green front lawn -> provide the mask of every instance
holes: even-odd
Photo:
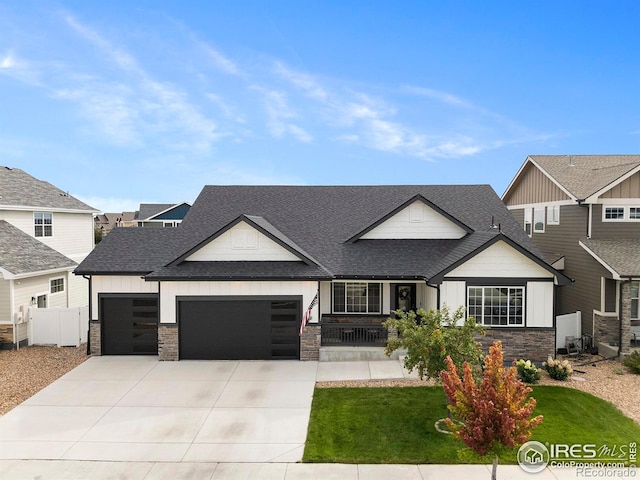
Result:
[[[461,458],[459,452],[463,444],[435,430],[434,423],[447,415],[445,396],[441,387],[337,388],[315,390],[303,462],[436,464],[479,463],[487,461],[467,452]],[[537,401],[536,413],[544,416],[544,423],[536,429],[532,438],[542,442],[559,443],[625,444],[640,437],[640,426],[625,416],[611,404],[591,395],[574,389],[550,386],[537,386],[532,394]],[[516,463],[515,452],[501,458],[501,463]]]

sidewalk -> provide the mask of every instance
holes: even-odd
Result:
[[[18,460],[0,460],[0,476],[7,480],[108,480],[115,479],[138,480],[307,480],[312,479],[335,480],[433,480],[444,479],[449,480],[490,479],[492,466],[478,465],[367,465],[276,463],[205,463],[117,462]],[[535,475],[526,473],[517,466],[511,465],[498,465],[498,478],[502,480],[520,479],[539,480],[560,480],[578,478],[575,470],[548,469]]]

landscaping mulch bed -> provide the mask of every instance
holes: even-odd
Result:
[[[20,348],[20,350],[0,351],[0,416],[4,414],[89,358],[86,353],[86,344],[78,347],[59,347],[33,346]]]

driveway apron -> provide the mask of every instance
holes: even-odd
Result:
[[[75,460],[153,462],[296,462],[302,459],[318,366],[318,362],[280,361],[197,361],[159,362],[157,357],[105,356],[91,358],[0,418],[0,459]]]

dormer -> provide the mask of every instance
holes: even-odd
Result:
[[[416,195],[369,226],[348,240],[348,242],[354,242],[358,240],[387,240],[410,239],[459,239],[473,231],[472,229],[437,206],[422,196]]]

